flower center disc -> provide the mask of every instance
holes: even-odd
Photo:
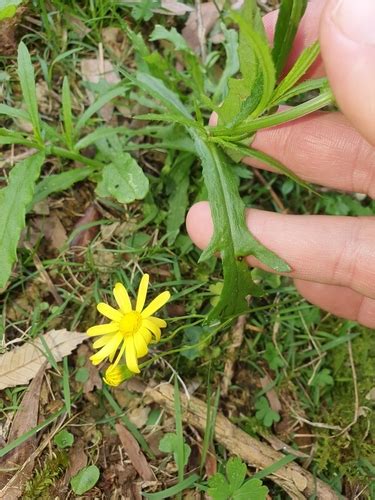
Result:
[[[119,328],[122,334],[126,336],[136,333],[141,325],[141,314],[135,311],[131,311],[133,312],[126,313],[123,317],[119,323]]]

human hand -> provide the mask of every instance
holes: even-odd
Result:
[[[252,146],[278,159],[302,178],[310,182],[341,190],[364,193],[375,199],[375,0],[362,0],[356,3],[351,0],[313,0],[309,4],[298,33],[292,55],[292,62],[303,48],[319,38],[321,46],[322,58],[313,68],[313,77],[327,75],[341,112],[333,113],[320,112],[285,125],[258,132]],[[293,270],[287,275],[293,277],[296,287],[308,301],[338,316],[355,321],[375,329],[375,217],[353,217],[297,215],[287,215],[249,209],[246,216],[248,226],[255,237],[287,262]],[[197,247],[206,248],[214,231],[208,202],[201,202],[191,208],[187,217],[187,231]],[[264,17],[265,28],[271,37],[276,18],[275,12]],[[248,264],[266,269],[258,260],[249,257]],[[244,161],[258,168],[266,168],[260,162]]]

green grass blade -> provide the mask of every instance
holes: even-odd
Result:
[[[39,143],[42,142],[41,136],[40,119],[39,115],[36,91],[34,70],[29,52],[25,44],[21,42],[18,48],[18,72],[23,96],[30,118],[32,124],[35,137]]]
[[[194,484],[199,478],[198,474],[193,474],[181,482],[171,487],[159,492],[153,493],[142,493],[143,496],[151,500],[161,500],[167,498],[175,498],[175,496],[194,485]]]
[[[270,475],[275,473],[281,468],[293,461],[297,458],[295,455],[289,454],[277,461],[270,466],[260,471],[252,476],[252,478],[257,479],[262,479]]]
[[[176,377],[175,375],[174,393],[175,417],[177,441],[178,445],[176,451],[177,461],[178,477],[180,484],[184,478],[184,466],[185,460],[184,453],[184,441],[182,420],[181,403],[180,398],[180,394],[177,375]]]
[[[114,411],[118,417],[137,441],[141,447],[144,452],[148,454],[152,458],[154,458],[154,455],[152,451],[143,436],[139,431],[137,427],[130,421],[126,415],[124,415],[123,411],[111,394],[106,386],[104,384],[102,391],[103,394]]]
[[[62,106],[64,129],[66,143],[69,149],[72,149],[73,145],[73,135],[74,137],[73,122],[72,107],[70,90],[69,85],[69,81],[65,75],[63,82],[62,93]]]
[[[71,413],[71,397],[69,379],[69,371],[68,360],[68,356],[65,356],[63,360],[63,392],[66,411],[68,415],[69,417]]]

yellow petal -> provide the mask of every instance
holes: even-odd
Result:
[[[121,333],[117,333],[102,349],[95,354],[90,357],[90,359],[95,366],[101,362],[112,353],[116,351],[123,337]]]
[[[112,334],[103,336],[97,340],[93,343],[93,347],[94,349],[98,349],[102,347],[112,340],[115,337],[116,333]]]
[[[141,280],[138,291],[136,306],[136,310],[137,312],[141,312],[144,306],[146,298],[149,281],[149,276],[148,274],[144,274]]]
[[[143,335],[138,332],[134,337],[134,341],[136,352],[138,358],[144,357],[148,352],[148,349],[147,344],[143,336]]]
[[[159,309],[164,306],[169,299],[171,295],[169,291],[165,291],[158,295],[141,313],[142,318],[147,318],[157,311]]]
[[[138,334],[142,335],[147,345],[150,344],[150,343],[152,339],[152,335],[150,331],[145,327],[141,327],[138,332]]]
[[[158,318],[154,316],[151,316],[147,318],[147,319],[153,322],[156,326],[160,328],[164,328],[167,326],[167,322],[165,320]]]
[[[117,366],[121,359],[124,353],[126,347],[126,343],[124,340],[123,344],[115,361],[113,364],[113,366]]]
[[[119,327],[118,323],[113,322],[105,324],[92,326],[93,327],[88,328],[87,333],[88,336],[96,336],[108,334],[112,333],[116,333],[119,329]]]
[[[126,339],[126,345],[125,354],[127,367],[134,373],[140,373],[139,367],[138,366],[138,362],[133,337],[129,337],[131,338]]]
[[[160,340],[161,332],[160,328],[157,326],[155,324],[152,320],[148,319],[144,319],[142,324],[147,328],[154,334],[156,341],[158,341]]]
[[[119,311],[117,310],[105,303],[100,303],[97,305],[97,309],[101,314],[115,322],[120,322],[123,317],[123,314]]]
[[[126,314],[132,310],[131,302],[127,291],[123,284],[119,283],[116,283],[113,292],[116,301],[122,313]]]

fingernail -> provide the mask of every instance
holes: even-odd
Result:
[[[343,34],[352,40],[358,43],[371,44],[375,44],[375,0],[360,0],[356,2],[352,0],[338,0],[337,4],[334,8],[332,14],[333,21]]]

